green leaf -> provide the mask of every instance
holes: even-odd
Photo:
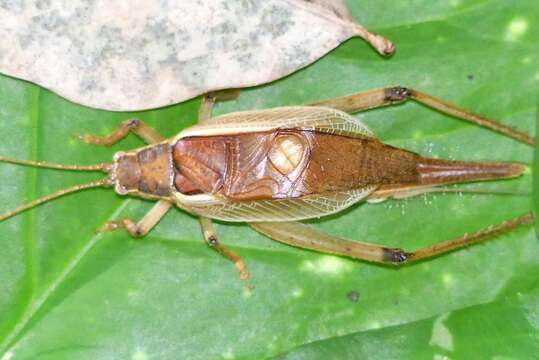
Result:
[[[526,359],[537,353],[537,307],[538,287],[532,285],[532,287],[485,304],[479,304],[438,315],[434,317],[395,326],[366,330],[305,345],[285,355],[277,357],[281,359],[325,359],[332,358],[347,359],[370,358],[375,354],[377,358],[394,359],[437,359],[450,358],[463,359],[467,358],[480,359],[504,358],[511,359]]]
[[[528,290],[486,303],[455,310],[426,319],[419,320],[396,326],[368,330],[307,344],[285,355],[278,356],[279,359],[317,359],[340,358],[369,358],[376,354],[376,358],[398,359],[437,358],[472,358],[481,359],[504,358],[515,358],[520,359],[529,358],[537,352],[537,322],[535,317],[538,311],[537,300],[539,289],[535,280],[535,285]],[[525,279],[518,279],[526,281],[531,279]]]
[[[458,359],[470,354],[479,357],[532,357],[538,353],[539,247],[532,227],[521,228],[489,242],[398,269],[292,248],[267,239],[244,225],[216,224],[221,241],[243,256],[256,288],[245,291],[233,266],[203,244],[197,219],[179,210],[171,211],[146,238],[135,240],[120,232],[101,234],[94,232],[108,219],[139,218],[153,205],[149,201],[119,197],[108,189],[94,189],[65,197],[0,223],[0,284],[0,359],[191,358],[258,358],[276,356],[306,358],[325,355],[416,358],[437,355]],[[536,91],[539,80],[539,27],[534,20],[539,8],[537,1],[469,0],[438,2],[422,0],[402,1],[349,1],[354,17],[396,42],[397,52],[391,59],[382,59],[361,40],[352,39],[317,63],[279,82],[244,91],[237,101],[220,104],[216,113],[304,103],[382,86],[399,84],[415,87],[533,134],[536,116]],[[114,152],[143,145],[133,135],[110,149],[82,144],[71,137],[75,133],[106,134],[127,117],[139,116],[167,137],[196,122],[198,100],[160,110],[129,114],[105,112],[79,107],[33,85],[3,76],[0,80],[0,154],[20,158],[86,164],[108,161]],[[414,249],[494,224],[531,211],[531,172],[516,180],[471,184],[466,187],[522,193],[518,195],[439,194],[377,204],[360,204],[343,213],[309,223],[333,234],[357,240]],[[453,119],[414,103],[357,114],[386,142],[430,156],[468,160],[533,161],[533,149],[502,136]],[[0,165],[0,213],[54,190],[99,178],[98,174],[82,174]]]
[[[535,153],[534,160],[535,158],[533,176],[534,181],[533,182],[533,186],[534,206],[533,206],[535,217],[539,216],[539,174],[536,169],[539,169],[539,146],[535,146]],[[536,233],[539,239],[539,221],[535,221],[536,229]],[[539,111],[537,111],[537,117],[536,128],[538,127],[539,121]],[[539,106],[539,99],[538,101],[538,108]]]

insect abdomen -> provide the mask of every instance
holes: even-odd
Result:
[[[417,162],[419,157],[414,153],[382,144],[377,139],[363,138],[355,138],[318,133],[316,136],[309,163],[304,176],[304,187],[308,193],[321,193],[329,191],[340,191],[360,188],[364,186],[375,185],[407,183],[418,181]]]
[[[369,185],[418,181],[417,154],[384,145],[374,139],[356,138],[299,129],[287,129],[267,132],[240,134],[221,136],[205,136],[180,139],[174,146],[173,153],[175,168],[175,186],[178,191],[185,194],[206,193],[219,194],[235,200],[253,200],[295,198],[307,195],[356,189]]]

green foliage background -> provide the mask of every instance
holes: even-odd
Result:
[[[94,359],[98,358],[157,359],[259,358],[276,356],[284,359],[341,358],[413,358],[530,358],[539,354],[539,248],[533,227],[522,228],[487,243],[398,269],[291,248],[269,240],[243,225],[217,224],[220,239],[244,257],[255,287],[250,293],[243,288],[232,265],[204,245],[196,219],[180,211],[172,210],[150,235],[139,241],[121,232],[100,235],[94,232],[105,220],[126,217],[140,218],[153,204],[147,201],[117,197],[111,190],[97,189],[62,198],[0,224],[0,359]],[[363,42],[355,38],[306,69],[275,83],[244,91],[239,99],[219,106],[216,113],[303,103],[396,83],[415,87],[534,134],[539,80],[539,5],[536,1],[474,0],[431,1],[349,0],[352,12],[359,21],[395,41],[398,51],[391,59],[382,59]],[[87,164],[109,161],[114,151],[142,145],[134,136],[111,148],[88,146],[71,138],[74,133],[108,133],[123,119],[137,115],[168,137],[195,122],[199,99],[164,109],[131,114],[103,112],[76,106],[35,85],[0,76],[0,154],[21,158]],[[531,196],[438,194],[374,205],[359,204],[339,215],[310,222],[315,226],[342,237],[413,249],[494,224],[531,210]],[[411,103],[397,107],[376,110],[356,116],[369,124],[385,142],[435,157],[533,162],[532,148]],[[0,165],[0,213],[51,191],[99,177],[91,174],[76,174]],[[468,185],[474,188],[531,193],[531,171],[518,180]]]

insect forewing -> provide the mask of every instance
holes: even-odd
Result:
[[[321,195],[310,195],[299,198],[272,200],[244,201],[233,201],[220,197],[206,194],[202,195],[186,196],[177,197],[178,205],[188,211],[205,217],[232,222],[260,222],[293,221],[326,216],[340,211],[363,199],[377,188],[373,186],[348,191],[328,193]]]
[[[236,201],[221,196],[209,194],[193,195],[176,194],[177,205],[189,211],[206,217],[228,221],[292,221],[324,216],[338,212],[363,199],[376,189],[375,185],[346,191],[338,191],[287,199]],[[345,136],[363,138],[373,138],[374,134],[365,125],[355,118],[344,112],[330,108],[322,107],[297,106],[295,107],[284,107],[258,111],[239,112],[228,114],[212,119],[211,123],[198,125],[185,130],[176,137],[176,141],[184,137],[211,136],[245,133],[264,132],[280,129],[296,129],[309,130]]]
[[[357,119],[346,113],[332,108],[309,106],[294,106],[292,107],[282,107],[257,111],[238,112],[227,114],[214,118],[210,123],[193,126],[179,133],[175,140],[191,136],[205,136],[260,132],[282,129],[296,128],[353,137],[376,137],[367,126]]]

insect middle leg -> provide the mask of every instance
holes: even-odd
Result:
[[[222,101],[226,101],[233,100],[239,97],[240,91],[239,89],[228,89],[214,92],[208,93],[202,96],[201,104],[199,109],[198,118],[198,123],[205,123],[211,121],[213,108],[217,102]]]
[[[148,144],[152,144],[160,142],[165,138],[152,128],[148,126],[140,119],[129,119],[122,122],[119,127],[110,134],[106,136],[99,136],[90,134],[80,135],[76,135],[74,136],[88,144],[106,145],[107,146],[115,144],[125,137],[129,132],[133,132]]]
[[[241,256],[230,250],[220,243],[213,227],[212,220],[205,217],[199,217],[199,220],[204,239],[205,239],[208,245],[233,263],[238,271],[242,281],[248,281],[249,276]],[[232,89],[230,90],[220,91],[206,94],[202,97],[198,120],[199,123],[211,122],[212,117],[212,111],[217,101],[224,101],[234,99],[239,96],[239,90]]]
[[[244,281],[248,279],[249,275],[245,267],[244,263],[242,259],[239,255],[222,245],[219,241],[213,226],[211,219],[203,217],[199,217],[199,219],[204,239],[210,247],[214,249],[232,262],[233,262],[240,275],[240,279]]]
[[[410,252],[405,251],[399,248],[391,248],[379,245],[342,239],[325,233],[305,224],[297,222],[271,223],[250,223],[251,227],[257,231],[273,239],[290,245],[326,253],[334,254],[378,263],[399,265],[410,262],[432,257],[483,241],[524,225],[531,224],[535,218],[529,213],[491,227],[453,239],[448,240]]]
[[[481,126],[503,134],[516,140],[532,146],[535,144],[535,138],[523,132],[519,131],[495,121],[461,108],[455,105],[433,96],[414,89],[398,86],[371,90],[337,98],[324,100],[308,104],[315,106],[323,106],[335,108],[349,113],[353,113],[375,108],[391,105],[398,104],[410,99],[446,114]]]

